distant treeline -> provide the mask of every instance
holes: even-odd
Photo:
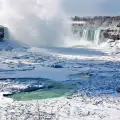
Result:
[[[75,16],[70,18],[74,21],[83,21],[96,20],[104,20],[104,21],[108,20],[112,20],[119,21],[120,20],[120,16],[96,16],[92,17],[88,16],[89,17],[83,17]]]

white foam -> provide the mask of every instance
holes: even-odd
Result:
[[[0,0],[0,24],[4,25],[5,26],[9,29],[9,33],[11,33],[11,38],[17,40],[24,42],[28,44],[39,46],[39,45],[46,46],[59,46],[63,44],[64,44],[63,34],[65,30],[63,29],[66,17],[65,16],[61,6],[61,0],[16,0]]]

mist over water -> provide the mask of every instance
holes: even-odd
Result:
[[[39,46],[48,47],[58,47],[81,45],[84,45],[86,41],[84,39],[80,41],[80,39],[79,35],[77,36],[73,35],[72,30],[71,32],[72,27],[70,23],[69,24],[70,20],[68,17],[73,16],[68,14],[63,5],[64,3],[65,5],[64,0],[0,0],[0,25],[2,25],[8,28],[11,40],[17,40],[32,46],[41,47]],[[67,3],[65,4],[68,4],[72,2],[73,1],[69,1],[65,0]],[[73,6],[70,6],[73,4],[70,4],[69,9],[72,10]],[[80,9],[78,9],[79,13],[81,13]],[[94,5],[94,2],[90,3]],[[84,38],[87,36],[85,35],[86,36],[82,38]]]
[[[33,46],[64,46],[64,41],[65,43],[64,36],[65,32],[67,29],[67,27],[65,25],[67,20],[63,10],[62,9],[61,4],[61,0],[0,0],[0,24],[5,26],[7,27],[9,31],[11,36],[12,36],[11,39],[13,39],[21,41]]]

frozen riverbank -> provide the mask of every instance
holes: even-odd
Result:
[[[73,120],[73,118],[77,120],[81,119],[82,120],[91,120],[89,119],[98,120],[109,120],[107,119],[114,120],[112,119],[118,120],[120,119],[119,112],[120,112],[119,105],[120,99],[119,94],[116,89],[119,88],[120,84],[119,78],[120,78],[119,74],[120,72],[119,68],[120,64],[120,60],[119,55],[115,56],[111,56],[104,52],[99,49],[77,48],[69,48],[59,49],[55,48],[51,49],[50,48],[46,49],[42,48],[33,48],[24,52],[16,51],[1,51],[0,54],[1,55],[0,62],[1,67],[0,70],[0,76],[1,80],[6,78],[41,78],[50,79],[54,81],[75,81],[79,82],[77,91],[77,95],[67,97],[63,97],[55,99],[48,99],[39,101],[39,109],[34,108],[37,106],[38,108],[38,102],[34,101],[23,101],[19,102],[8,98],[1,97],[1,105],[0,109],[2,118],[0,119],[4,120],[6,116],[10,117],[21,116],[17,119],[27,119],[32,120],[39,117],[38,112],[44,116],[43,120],[45,119],[45,116],[55,120],[58,119],[62,120],[64,119],[69,120]],[[1,95],[5,89],[4,84],[1,90]],[[92,54],[90,56],[86,51],[88,51]],[[22,111],[26,111],[23,114]],[[17,87],[20,88],[19,84]],[[55,67],[57,65],[60,67]],[[34,110],[40,110],[39,111]]]

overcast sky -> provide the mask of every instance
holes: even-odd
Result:
[[[120,0],[65,0],[61,1],[63,2],[62,4],[65,11],[70,15],[76,15],[85,16],[104,15],[120,15]]]

